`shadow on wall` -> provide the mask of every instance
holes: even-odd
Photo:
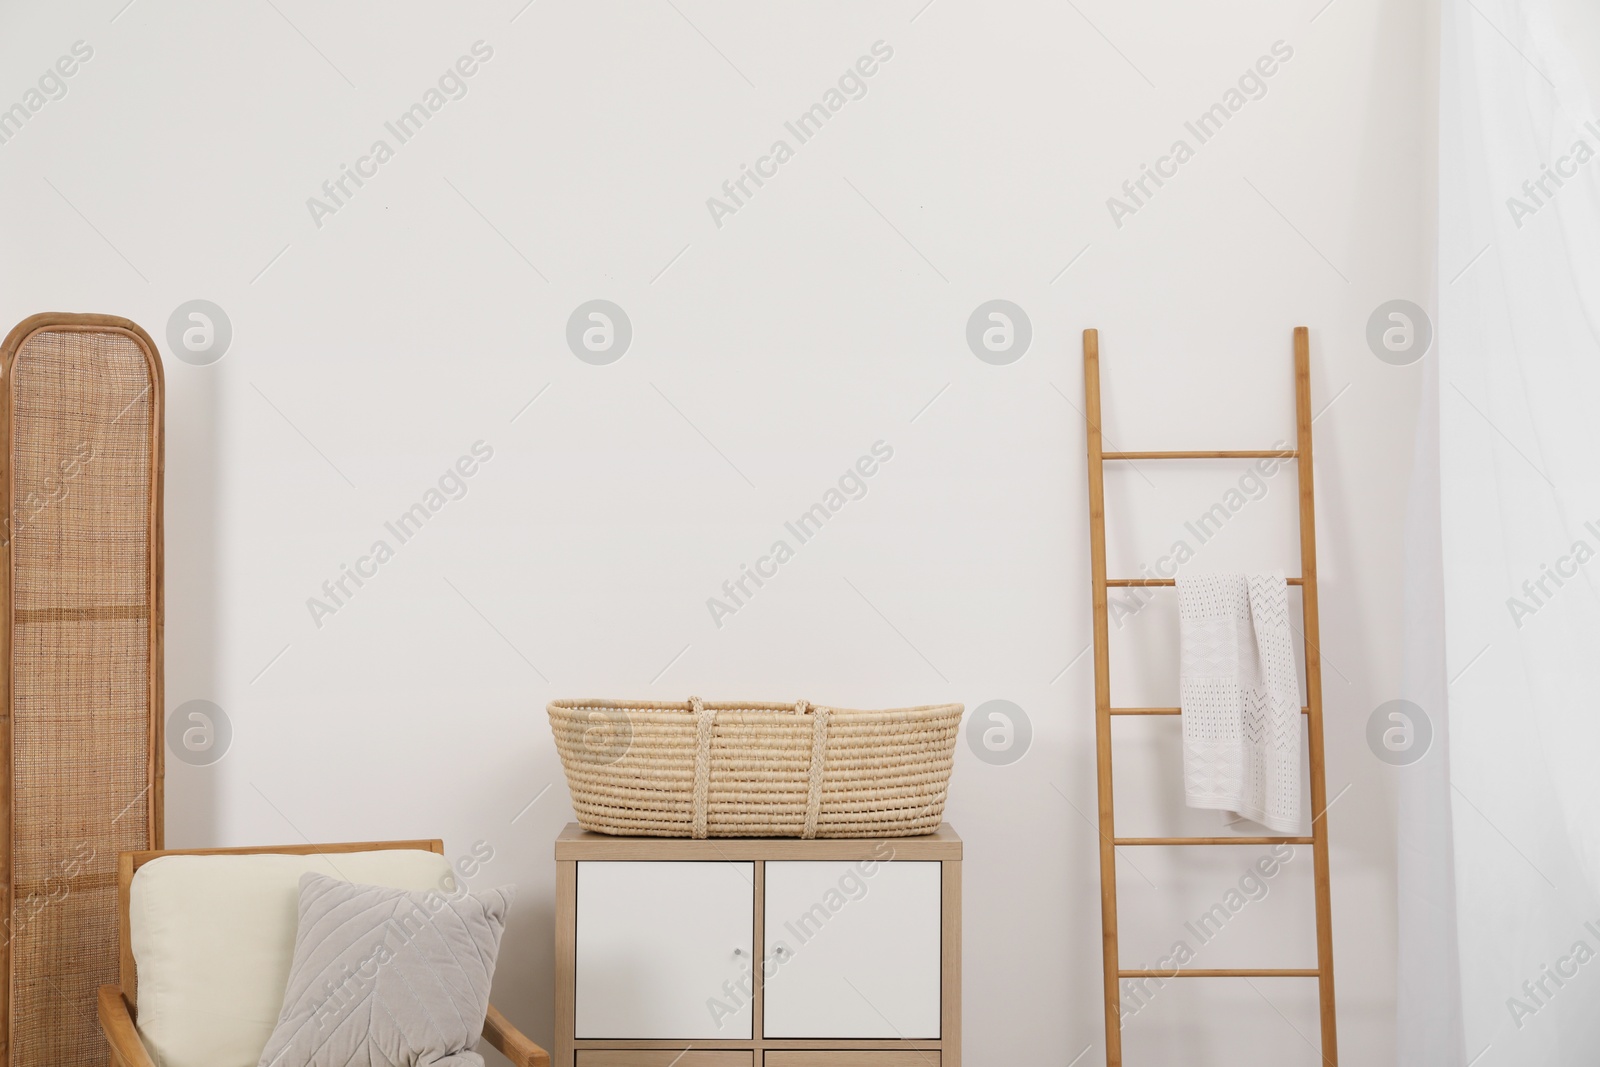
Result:
[[[166,733],[165,772],[166,848],[206,847],[219,844],[217,764],[232,741],[228,720],[195,701],[212,702],[219,690],[220,567],[218,518],[222,491],[217,376],[211,367],[191,366],[172,357],[169,345],[161,345],[166,387],[165,494],[165,699]],[[154,322],[152,332],[159,344],[164,338],[163,324]]]

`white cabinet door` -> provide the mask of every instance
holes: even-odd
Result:
[[[695,862],[584,862],[577,864],[575,1037],[579,1038],[746,1039],[752,1037],[750,1001],[753,990],[754,870],[753,863]]]
[[[765,865],[765,943],[764,1035],[772,1038],[938,1038],[940,1034],[941,980],[941,863],[916,861],[858,862],[774,861]]]

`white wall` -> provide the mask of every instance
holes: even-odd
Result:
[[[995,767],[960,749],[947,816],[967,840],[966,1055],[983,1064],[1102,1062],[1092,709],[1080,330],[1101,329],[1109,439],[1122,448],[1267,446],[1292,432],[1290,327],[1312,327],[1326,703],[1341,1036],[1346,1063],[1393,1063],[1392,769],[1367,751],[1366,718],[1397,690],[1399,533],[1420,369],[1379,363],[1363,341],[1367,315],[1385,299],[1427,299],[1431,93],[1420,3],[1304,2],[728,4],[668,2],[339,5],[104,0],[0,12],[0,106],[81,39],[94,54],[0,151],[0,321],[47,309],[123,313],[161,338],[174,308],[201,297],[226,309],[235,337],[214,366],[168,360],[168,706],[207,697],[232,718],[233,748],[214,767],[168,766],[169,841],[180,846],[442,834],[451,853],[492,842],[487,879],[521,886],[495,998],[514,1020],[550,1038],[553,837],[571,816],[542,708],[554,696],[806,698],[851,706],[1010,699],[1027,710],[1035,737],[1021,762]],[[1313,984],[1196,982],[1167,987],[1127,1027],[1128,1062],[1317,1061]],[[1263,850],[1137,857],[1121,871],[1128,960],[1154,962]],[[1113,572],[1150,562],[1240,475],[1234,468],[1142,466],[1111,481]],[[704,602],[879,439],[895,449],[869,489],[718,629]],[[1196,964],[1308,965],[1312,954],[1307,850]],[[1129,834],[1210,826],[1178,809],[1175,723],[1120,725],[1118,823]],[[480,439],[494,457],[344,608],[315,626],[307,602]],[[307,202],[480,39],[494,56],[342,209],[314,225]],[[1143,209],[1114,226],[1105,201],[1158,156],[1278,40],[1294,55]],[[738,213],[714,225],[707,202],[880,40],[894,56]],[[1296,565],[1291,468],[1200,556],[1206,566]],[[1172,700],[1173,615],[1158,601],[1115,635],[1118,702]],[[1009,367],[980,363],[964,342],[968,314],[992,297],[1016,301],[1032,318],[1032,348]],[[619,363],[592,367],[566,349],[567,315],[595,297],[624,306],[635,336]]]

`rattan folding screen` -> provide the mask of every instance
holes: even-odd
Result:
[[[28,318],[0,346],[0,505],[0,753],[0,876],[5,932],[0,954],[0,1067],[102,1067],[109,1055],[94,1016],[96,988],[118,980],[116,869],[118,851],[162,848],[162,374],[156,347],[139,326],[108,316],[50,314]]]

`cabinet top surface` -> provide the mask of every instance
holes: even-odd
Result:
[[[711,838],[705,839],[613,836],[585,831],[575,822],[567,825],[555,841],[555,859],[561,860],[836,860],[885,859],[887,849],[894,858],[910,860],[962,860],[962,841],[949,824],[942,824],[931,834],[909,837],[801,839],[797,838]]]

